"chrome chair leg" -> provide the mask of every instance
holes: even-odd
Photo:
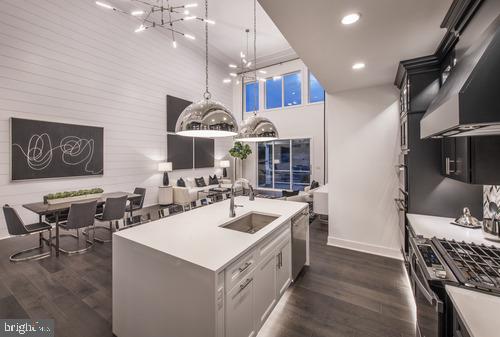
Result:
[[[45,240],[43,237],[43,232],[40,232],[38,242],[39,240],[39,244],[38,246],[23,250],[15,253],[9,256],[9,260],[14,263],[27,261],[34,260],[38,260],[46,258],[51,256],[52,252],[51,246],[49,246],[49,251],[42,253],[25,257],[17,257],[23,254],[38,250],[42,250],[43,248],[43,241]],[[51,240],[51,230],[47,230],[49,231],[49,243]]]
[[[93,248],[94,245],[93,245],[92,241],[85,239],[86,247],[81,249],[75,250],[69,250],[65,249],[60,246],[59,251],[67,255],[81,254],[86,252]],[[59,237],[71,237],[78,240],[77,241],[79,244],[79,232],[77,229],[77,233],[76,235],[71,233],[69,234],[60,234]]]
[[[113,226],[112,221],[109,221],[109,227],[105,226],[94,226],[87,229],[85,229],[84,234],[88,236],[90,231],[94,232],[93,233],[94,239],[96,242],[103,243],[108,243],[112,241],[110,237],[110,239],[106,239],[96,236],[96,230],[102,230],[110,232],[110,235],[112,235],[113,230]]]

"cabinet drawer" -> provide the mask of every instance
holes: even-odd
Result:
[[[257,263],[256,254],[256,250],[254,249],[241,257],[225,269],[225,284],[228,291],[230,290],[240,281],[254,269]]]

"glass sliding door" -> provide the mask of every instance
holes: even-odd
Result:
[[[266,143],[258,143],[258,186],[260,187],[273,188],[273,169],[272,165],[273,153],[273,145],[271,141]]]
[[[310,167],[310,143],[309,139],[295,139],[291,141],[292,145],[292,173],[293,171],[292,179],[292,190],[303,190],[305,187],[310,185],[310,178],[311,174]]]
[[[310,165],[311,160],[310,151],[310,139],[294,139],[290,140],[279,140],[271,142],[258,143],[258,161],[257,165],[258,185],[260,187],[287,190],[302,190],[310,184],[310,178],[311,174]]]
[[[278,141],[274,141],[274,188],[279,189],[290,189],[291,168],[290,165],[290,140],[280,140]]]

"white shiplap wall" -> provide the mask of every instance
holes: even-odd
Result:
[[[203,36],[195,41],[180,41],[177,49],[171,49],[171,40],[161,32],[152,29],[138,35],[132,32],[137,23],[132,18],[98,8],[92,0],[0,0],[0,203],[14,205],[26,221],[36,220],[34,216],[20,207],[24,203],[40,201],[43,195],[51,192],[101,186],[107,191],[131,190],[136,186],[148,187],[146,204],[156,203],[158,187],[162,176],[156,171],[157,162],[166,158],[166,94],[174,95],[189,100],[199,99],[204,89],[204,71]],[[9,117],[17,117],[104,127],[104,177],[69,178],[10,183]],[[232,90],[221,82],[226,72],[222,64],[211,63],[211,90],[214,97],[230,106],[232,102]],[[216,141],[216,159],[226,155],[231,140]],[[173,172],[170,177],[198,175],[212,173],[214,168],[194,171]],[[7,235],[3,215],[0,219],[0,238]]]

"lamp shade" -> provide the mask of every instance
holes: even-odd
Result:
[[[248,142],[271,141],[279,138],[278,132],[274,124],[268,119],[264,117],[256,115],[247,118],[241,123],[240,130],[239,134],[234,138],[239,141]]]
[[[172,162],[161,162],[159,163],[158,164],[158,171],[163,172],[171,172],[172,170]]]
[[[219,102],[204,98],[197,102],[193,103],[184,109],[177,121],[175,131],[177,135],[192,137],[213,138],[235,136],[238,132],[238,125],[235,118],[228,108]]]
[[[228,160],[221,160],[219,163],[219,167],[223,168],[227,168],[230,167],[230,161]]]

